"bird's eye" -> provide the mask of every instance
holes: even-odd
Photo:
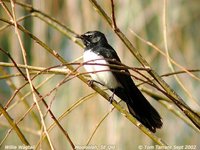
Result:
[[[100,37],[98,35],[97,37],[93,37],[92,39],[92,43],[97,43],[100,39]]]
[[[90,33],[89,33],[85,33],[84,35],[89,38],[90,38],[94,35]]]

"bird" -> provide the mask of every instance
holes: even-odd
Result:
[[[155,109],[148,101],[137,87],[131,77],[128,69],[124,68],[116,67],[116,65],[120,65],[121,61],[115,50],[109,44],[105,36],[102,32],[98,31],[89,31],[83,34],[75,36],[82,41],[85,47],[84,46],[83,60],[85,64],[84,65],[85,70],[88,72],[92,79],[92,81],[99,83],[107,88],[125,102],[131,115],[133,116],[152,132],[155,133],[157,129],[161,128],[163,124],[162,119],[158,112]]]

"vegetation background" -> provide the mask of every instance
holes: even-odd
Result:
[[[196,0],[191,1],[185,0],[168,1],[162,0],[123,0],[119,1],[114,1],[115,7],[115,17],[118,28],[123,32],[157,73],[161,75],[186,69],[192,70],[191,74],[184,72],[180,74],[162,77],[184,100],[193,110],[199,112],[200,96],[200,75],[199,71],[200,67],[200,29],[199,31],[200,23],[200,1]],[[68,113],[58,122],[66,130],[70,138],[75,146],[83,146],[88,145],[93,146],[104,147],[112,149],[138,149],[140,145],[146,145],[153,146],[157,144],[115,109],[110,113],[113,106],[86,84],[76,77],[64,82],[63,84],[63,79],[69,79],[62,72],[63,68],[59,66],[55,72],[47,72],[39,74],[32,82],[35,87],[39,86],[38,90],[48,104],[49,108],[57,119],[64,113]],[[83,47],[74,37],[73,31],[78,34],[84,33],[91,30],[99,30],[105,34],[109,42],[118,53],[123,63],[132,67],[142,67],[137,60],[118,37],[102,16],[98,14],[90,0],[52,0],[47,1],[29,0],[22,0],[18,2],[29,4],[34,8],[40,11],[38,14],[24,6],[21,6],[16,3],[14,9],[16,19],[23,18],[18,23],[30,32],[64,58],[68,63],[78,59],[78,62],[82,62]],[[41,101],[39,103],[43,116],[44,124],[41,122],[40,114],[36,106],[29,111],[34,104],[34,100],[32,95],[30,86],[26,85],[13,98],[7,109],[9,115],[17,125],[29,143],[37,148],[47,149],[52,148],[51,143],[55,149],[71,149],[70,143],[58,126],[54,126],[48,133],[51,142],[41,136],[45,134],[44,123],[48,129],[55,121],[49,114]],[[163,119],[163,126],[161,130],[157,130],[156,135],[162,139],[167,145],[172,145],[183,146],[188,145],[195,149],[200,148],[199,138],[200,138],[199,130],[194,127],[187,124],[188,120],[181,112],[175,115],[173,111],[179,109],[172,104],[164,104],[154,100],[151,96],[144,94],[151,103],[160,113]],[[32,77],[44,68],[48,68],[61,64],[56,57],[47,51],[35,40],[20,30],[19,33],[27,55],[27,64],[31,66],[30,71]],[[0,105],[4,107],[18,89],[26,82],[16,67],[11,67],[7,66],[13,62],[1,50],[0,55]],[[22,51],[16,31],[14,26],[10,26],[4,21],[0,20],[0,48],[8,52],[17,64],[24,64]],[[0,115],[0,149],[3,149],[10,145],[23,145],[18,135],[5,118],[5,115]],[[50,23],[48,24],[42,17],[38,17],[41,12],[53,18],[68,28],[67,32],[63,32],[65,28],[61,31]],[[111,1],[108,0],[96,1],[110,17],[111,15]],[[1,3],[0,8],[0,18],[12,20]],[[146,84],[139,86],[139,88],[146,89],[161,96],[163,95],[152,87]],[[167,53],[165,44],[167,43],[168,53],[175,63],[169,62],[166,56],[162,55]],[[2,0],[12,14],[12,6],[10,1]],[[149,45],[147,41],[153,43],[161,52]],[[78,100],[82,100],[76,108],[72,107]],[[101,122],[102,118],[108,113],[110,114]],[[182,116],[187,119],[185,121],[179,118]],[[134,81],[138,84],[142,82],[138,80]],[[84,72],[83,66],[79,71]],[[131,72],[136,76],[139,76],[135,72]],[[126,107],[122,102],[121,104],[125,109]],[[135,33],[140,37],[138,38]]]

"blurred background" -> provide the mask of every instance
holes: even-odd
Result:
[[[45,100],[51,107],[52,112],[57,118],[69,111],[68,109],[80,99],[84,100],[79,106],[74,109],[59,122],[67,132],[75,145],[86,145],[93,132],[103,117],[112,109],[112,105],[110,104],[79,79],[75,78],[63,84],[50,93],[65,77],[64,75],[50,73],[48,74],[41,74],[34,79],[33,84],[37,86],[43,83],[38,90],[44,97],[46,94]],[[164,35],[163,17],[164,1],[156,0],[122,0],[120,1],[115,1],[115,12],[117,25],[159,75],[167,74],[172,72],[165,56],[135,36],[133,31],[142,38],[156,45],[161,51],[165,53],[163,33]],[[109,42],[118,53],[123,63],[133,67],[141,67],[139,63],[113,31],[104,19],[95,10],[90,1],[86,0],[51,0],[47,1],[29,0],[20,0],[21,3],[28,4],[53,18],[78,34],[84,33],[91,30],[99,30],[105,34]],[[199,59],[200,55],[200,28],[200,1],[196,0],[191,1],[183,0],[168,0],[166,17],[167,23],[167,35],[169,54],[174,61],[182,66],[186,69],[200,69],[200,63]],[[101,124],[90,141],[88,145],[105,145],[117,149],[137,149],[139,145],[156,145],[153,141],[116,110],[113,110]],[[16,18],[27,17],[18,23],[28,30],[51,48],[57,52],[68,62],[78,59],[82,62],[81,57],[84,49],[74,42],[75,38],[71,36],[73,40],[69,39],[66,35],[51,26],[38,17],[30,16],[31,12],[16,3],[15,8]],[[38,111],[36,107],[24,117],[23,116],[34,102],[31,94],[27,95],[31,90],[28,84],[19,91],[8,108],[9,115],[16,121],[23,117],[23,120],[17,124],[31,145],[37,145],[39,142],[42,149],[50,148],[46,140],[41,140],[41,122]],[[160,113],[163,119],[163,128],[157,131],[156,135],[169,145],[195,145],[200,146],[199,140],[200,136],[199,132],[189,126],[182,120],[161,104],[153,99],[149,96],[145,95],[150,102]],[[188,73],[178,74],[178,80],[173,76],[162,77],[184,100],[193,110],[199,112],[200,96],[200,87],[199,80],[200,74],[198,71],[192,73],[196,78],[192,77]],[[28,65],[32,66],[48,68],[60,64],[58,60],[44,49],[38,43],[22,32],[20,32],[27,55]],[[17,76],[12,77],[7,75],[16,75],[19,73],[16,68],[6,66],[1,63],[0,68],[0,103],[4,106],[18,88],[22,86],[25,82],[24,78]],[[24,64],[20,45],[13,26],[5,27],[7,24],[0,19],[0,47],[9,52],[14,59],[19,64]],[[10,126],[6,119],[1,114],[0,119],[0,149],[5,147],[5,145],[20,145],[22,144],[14,130],[10,131]],[[59,128],[56,125],[49,133],[52,142],[56,149],[69,149],[71,148],[69,143]],[[111,5],[110,1],[103,0],[98,2],[108,15],[111,16]],[[0,4],[0,18],[10,19],[4,8]],[[54,122],[48,113],[44,118],[47,128]],[[6,55],[0,52],[0,62],[11,62]],[[158,94],[162,94],[153,88],[144,84],[139,88],[145,88]],[[40,103],[43,113],[46,114],[46,108]],[[183,69],[173,65],[175,71],[179,71]],[[11,10],[11,6],[9,2],[5,2],[6,6]],[[85,71],[81,67],[80,71]],[[135,83],[141,83],[136,80]],[[121,104],[126,108],[122,102]]]

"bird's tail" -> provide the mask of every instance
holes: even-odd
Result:
[[[116,95],[126,102],[127,105],[130,113],[136,118],[145,126],[150,130],[153,132],[156,132],[156,128],[161,128],[163,123],[162,122],[160,115],[158,113],[146,99],[142,94],[139,89],[135,86],[131,91],[131,93],[126,90],[122,89],[123,88],[118,88],[114,91]]]

